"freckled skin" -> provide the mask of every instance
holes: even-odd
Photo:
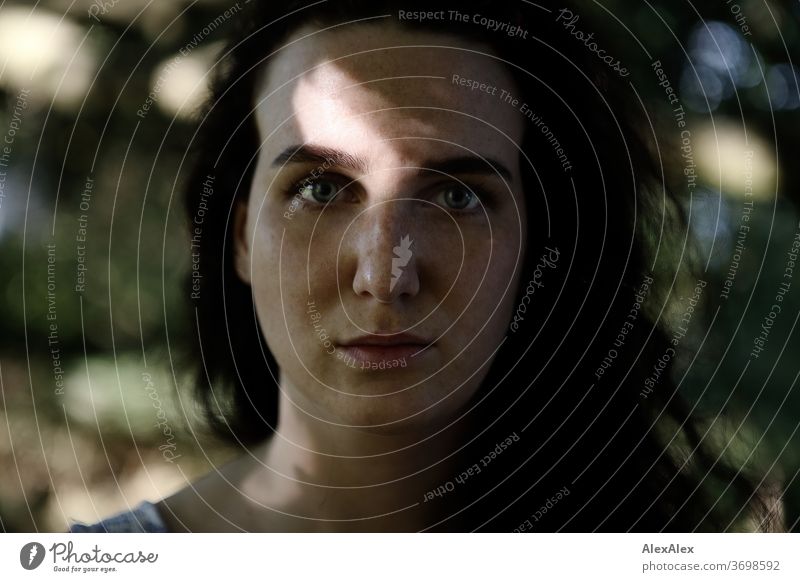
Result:
[[[257,315],[269,347],[280,366],[283,395],[312,416],[328,422],[389,433],[410,431],[449,419],[478,388],[510,321],[526,236],[525,214],[517,147],[522,137],[523,121],[516,110],[492,96],[452,84],[453,73],[514,91],[513,80],[497,61],[481,53],[479,46],[454,38],[381,26],[361,26],[344,32],[316,34],[287,48],[269,67],[256,93],[257,121],[262,144],[247,205],[236,211],[236,265],[241,278],[252,286]],[[307,308],[311,299],[319,316],[317,323],[335,343],[379,329],[402,330],[436,340],[430,351],[403,368],[375,371],[349,367],[321,341]],[[344,189],[330,205],[297,206],[291,187],[319,164],[273,166],[273,160],[289,146],[313,144],[341,151],[364,161],[364,172],[332,166],[326,173],[339,176]],[[489,156],[501,163],[513,173],[507,184],[497,176],[445,175],[417,170],[427,161],[467,155]],[[458,214],[448,209],[442,193],[455,179],[488,191],[492,194],[476,212]],[[412,240],[412,257],[391,289],[393,250],[405,235]],[[427,44],[425,48],[384,48]],[[298,31],[296,38],[313,31]]]

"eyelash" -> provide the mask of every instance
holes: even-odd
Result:
[[[311,175],[306,176],[292,184],[285,193],[287,197],[296,200],[301,207],[311,209],[322,209],[334,202],[341,197],[346,185],[352,183],[351,179],[335,174],[322,174],[313,179]],[[483,210],[491,207],[490,203],[493,199],[491,192],[466,182],[452,180],[436,184],[436,185],[427,189],[440,195],[447,187],[455,186],[465,188],[477,197],[478,203],[474,209],[462,210],[441,206],[446,210],[453,214],[469,215],[478,212],[482,214]],[[329,182],[337,186],[338,190],[336,196],[326,204],[309,200],[300,195],[301,189],[319,182]]]
[[[287,192],[287,195],[297,201],[302,207],[316,209],[325,208],[326,204],[316,202],[308,200],[300,195],[302,188],[313,185],[319,182],[329,182],[337,186],[337,193],[331,202],[339,198],[346,185],[352,181],[340,175],[323,174],[314,178],[310,175],[304,177],[290,186]]]

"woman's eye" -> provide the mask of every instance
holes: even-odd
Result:
[[[454,184],[448,186],[442,190],[439,196],[441,203],[447,208],[453,210],[462,211],[471,210],[479,206],[480,201],[477,195],[469,188],[458,184]]]
[[[299,195],[305,200],[322,204],[326,204],[332,201],[337,195],[340,189],[337,183],[326,180],[319,180],[305,183],[299,188]]]

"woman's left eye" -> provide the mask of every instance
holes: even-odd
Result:
[[[458,184],[452,184],[443,188],[437,196],[437,202],[449,209],[459,211],[467,211],[472,210],[478,207],[480,203],[478,196],[468,187]]]

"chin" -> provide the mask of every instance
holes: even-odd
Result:
[[[313,416],[333,424],[354,427],[361,431],[376,434],[397,434],[437,430],[457,417],[479,387],[483,374],[471,375],[474,371],[455,367],[442,371],[440,366],[431,364],[384,370],[370,370],[352,369],[333,359],[314,360],[315,365],[291,370],[288,377],[297,379],[289,383],[293,390],[288,396],[302,409]]]
[[[425,432],[437,430],[453,420],[463,403],[457,394],[447,395],[452,388],[442,386],[434,387],[424,383],[413,388],[402,390],[403,385],[393,382],[391,388],[376,390],[374,386],[359,391],[363,394],[372,394],[376,396],[358,398],[340,395],[335,406],[331,411],[336,418],[334,422],[356,427],[363,432],[390,435]],[[379,396],[380,392],[396,392],[387,396]]]

